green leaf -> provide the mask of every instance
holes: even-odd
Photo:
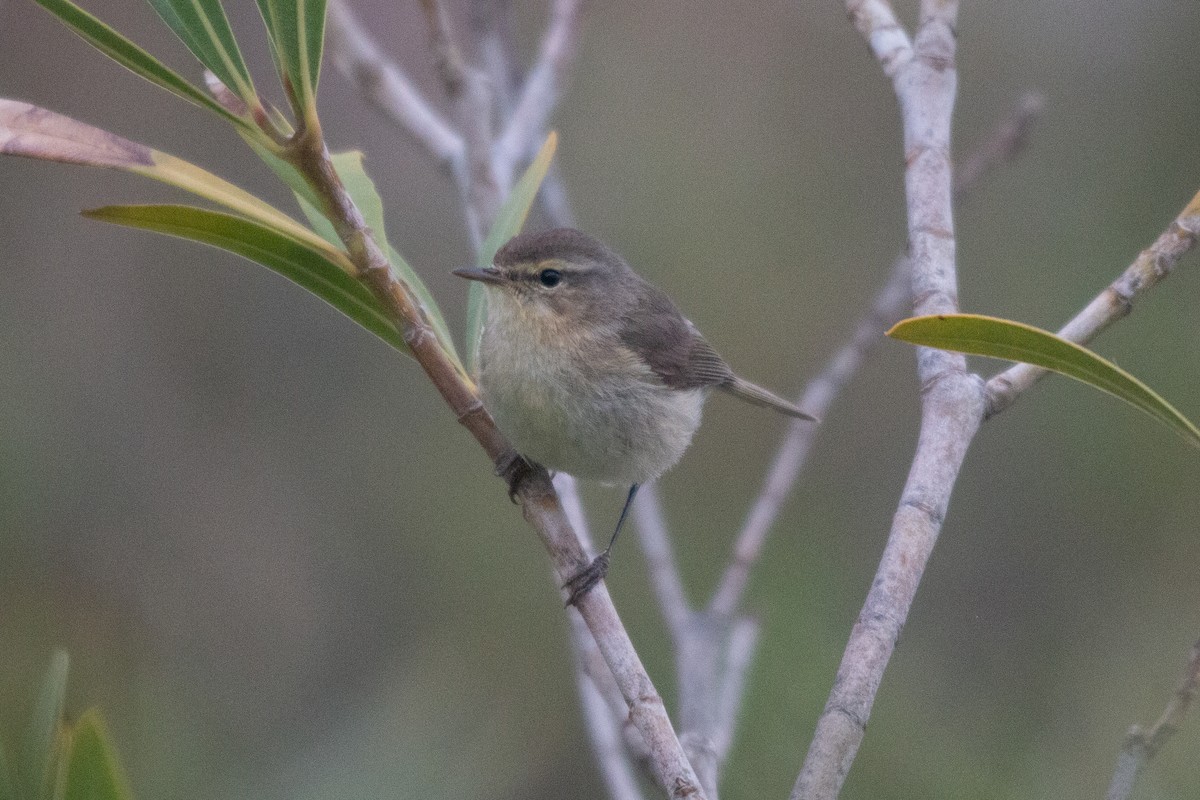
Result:
[[[213,72],[222,83],[250,105],[259,105],[251,78],[219,0],[149,0],[161,17],[203,65]]]
[[[386,236],[382,201],[374,184],[365,170],[362,153],[356,150],[335,154],[331,157],[336,171],[351,198],[362,214],[378,245],[387,253],[394,276],[405,283],[410,288],[443,347],[465,376],[466,372],[457,353],[447,324],[432,294],[417,273],[387,241]],[[320,212],[311,199],[297,192],[297,198],[313,229],[336,246],[342,245],[331,222]]]
[[[1068,376],[1121,399],[1165,424],[1194,446],[1200,447],[1200,430],[1164,399],[1135,377],[1088,349],[1043,330],[1013,321],[983,316],[961,314],[919,317],[902,321],[887,332],[890,336],[910,343],[970,354],[1024,362]]]
[[[551,131],[541,149],[516,184],[501,208],[478,254],[478,266],[486,267],[491,265],[496,253],[507,241],[520,232],[551,163],[557,146],[557,134]],[[465,344],[468,370],[472,375],[476,372],[479,342],[486,315],[486,292],[482,284],[473,280],[469,288]]]
[[[350,274],[355,270],[347,256],[337,247],[332,247],[320,237],[282,212],[225,180],[191,163],[50,111],[17,101],[0,99],[0,153],[74,164],[118,169],[151,178],[178,187],[223,206],[321,250]]]
[[[85,216],[113,223],[150,230],[215,246],[261,264],[313,293],[401,352],[411,354],[402,336],[368,288],[346,272],[338,263],[329,259],[324,251],[266,225],[240,217],[196,207],[172,205],[146,205],[142,206],[111,206],[85,212]]]
[[[311,120],[316,116],[315,101],[322,55],[327,0],[256,0],[270,36],[278,72],[295,104],[297,116]]]
[[[222,106],[204,91],[190,83],[147,52],[69,0],[34,0],[87,42],[104,54],[141,77],[196,105],[214,112],[233,123],[249,135],[262,138],[263,134],[249,119],[237,116]]]
[[[119,763],[107,729],[97,712],[89,710],[74,727],[66,774],[64,800],[131,800],[132,794]]]
[[[56,650],[46,671],[30,723],[25,736],[22,770],[22,783],[26,797],[36,799],[48,797],[52,791],[59,755],[59,734],[63,716],[69,661],[67,653],[62,650]]]

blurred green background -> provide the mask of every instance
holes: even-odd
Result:
[[[0,163],[0,737],[12,746],[53,646],[67,646],[74,661],[69,708],[103,707],[140,798],[542,798],[603,796],[577,710],[565,621],[542,551],[474,445],[414,366],[319,302],[265,270],[208,248],[80,220],[79,208],[180,196],[124,175],[8,159]],[[1158,715],[1200,630],[1200,459],[1171,433],[1109,397],[1054,378],[984,428],[968,457],[946,525],[844,793],[845,798],[1090,798],[1102,794],[1127,725]],[[796,392],[846,335],[904,240],[901,144],[892,92],[838,3],[674,2],[593,4],[573,81],[557,116],[560,164],[580,221],[670,292],[740,373],[781,391]],[[1041,88],[1049,103],[1026,154],[991,177],[957,212],[962,307],[1055,328],[1122,270],[1200,187],[1200,3],[1062,1],[963,4],[956,152],[982,139],[1025,89]],[[824,423],[812,459],[757,572],[748,604],[765,626],[724,791],[729,797],[786,797],[879,555],[915,439],[917,390],[910,347],[883,341]],[[107,62],[26,0],[0,0],[0,95],[34,102],[188,158],[290,209],[290,198],[227,128]],[[451,182],[330,68],[322,81],[322,113],[333,146],[362,148],[387,203],[390,238],[425,276],[452,320],[461,320],[466,287],[447,273],[470,256]],[[688,457],[661,485],[690,590],[706,597],[783,427],[778,418],[717,398]],[[1194,419],[1200,417],[1200,257],[1193,255],[1096,348],[1145,380]],[[672,701],[672,658],[632,537],[618,550],[610,588],[654,679]],[[354,2],[430,96],[442,102],[416,3]],[[1145,774],[1140,797],[1195,798],[1200,791],[1200,720],[1193,720]],[[199,70],[144,2],[99,0],[88,6],[194,78]],[[227,3],[261,82],[270,75],[254,3]],[[584,497],[600,528],[619,510],[619,490],[588,489]],[[514,8],[527,53],[535,46],[546,4]]]

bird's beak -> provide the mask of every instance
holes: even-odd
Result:
[[[464,268],[452,270],[452,274],[469,280],[478,281],[487,284],[503,284],[505,281],[499,270],[492,267],[484,268]]]

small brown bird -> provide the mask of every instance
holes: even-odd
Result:
[[[608,546],[591,565],[568,582],[572,604],[606,574],[610,552],[639,485],[658,477],[681,458],[700,423],[702,404],[712,388],[799,419],[815,419],[776,395],[737,376],[665,293],[636,274],[619,255],[594,238],[572,228],[517,235],[498,251],[491,268],[454,270],[455,275],[482,282],[488,290],[488,309],[479,352],[479,380],[484,402],[499,428],[525,457],[575,477],[631,486]]]

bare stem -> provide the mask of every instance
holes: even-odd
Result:
[[[461,136],[426,99],[399,65],[384,57],[378,45],[363,27],[344,0],[331,0],[328,5],[326,48],[336,66],[358,87],[366,99],[401,129],[409,133],[419,142],[424,145],[439,164],[450,166],[462,157],[464,145]]]
[[[922,416],[917,448],[877,573],[849,640],[832,689],[792,793],[793,800],[831,800],[838,795],[860,745],[880,682],[908,613],[948,509],[951,492],[968,447],[984,416],[982,381],[967,372],[964,356],[922,348],[917,351],[917,367],[922,386]],[[909,249],[914,310],[918,314],[952,313],[958,308],[950,147],[951,117],[956,90],[955,29],[958,4],[952,0],[922,0],[918,32],[911,46],[888,3],[848,0],[846,9],[891,79],[903,114]]]
[[[1137,725],[1132,726],[1118,756],[1117,764],[1106,796],[1107,800],[1128,800],[1131,796],[1141,771],[1181,727],[1200,686],[1200,640],[1193,645],[1184,677],[1156,723],[1148,731]]]
[[[513,170],[520,159],[530,152],[543,137],[551,114],[556,106],[564,81],[577,52],[583,4],[582,0],[555,0],[550,21],[542,41],[538,58],[528,74],[507,125],[496,142],[496,157],[501,173]]]
[[[1131,265],[1058,332],[1061,337],[1080,344],[1089,342],[1114,322],[1125,317],[1132,311],[1134,300],[1171,274],[1180,259],[1195,246],[1200,234],[1200,193],[1197,193],[1154,243],[1140,253]],[[987,416],[991,417],[1008,407],[1025,391],[1047,374],[1047,370],[1024,363],[1015,365],[992,377],[987,383]]]
[[[721,615],[732,615],[739,605],[753,567],[761,556],[767,537],[803,468],[818,428],[805,424],[792,424],[780,447],[735,544],[732,556],[709,605],[709,611]],[[869,310],[858,322],[850,339],[837,350],[824,367],[809,383],[797,404],[823,419],[841,391],[857,371],[870,349],[882,339],[882,333],[901,316],[908,297],[908,262],[906,256],[898,256],[891,266],[889,279],[876,295]],[[972,150],[955,176],[954,195],[956,201],[964,198],[990,170],[1013,159],[1024,147],[1034,122],[1044,108],[1045,102],[1040,92],[1024,93],[1009,113],[995,125],[990,135]]]

